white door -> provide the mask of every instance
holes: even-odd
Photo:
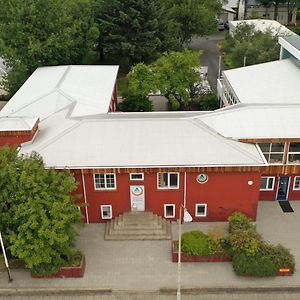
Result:
[[[145,211],[145,193],[144,186],[140,186],[130,186],[130,190],[131,206],[131,210],[134,211]]]

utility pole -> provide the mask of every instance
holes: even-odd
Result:
[[[8,280],[11,281],[14,279],[12,278],[8,262],[5,249],[4,246],[3,240],[2,237],[1,230],[0,232],[0,241],[3,255],[5,263],[6,268],[7,270],[8,276]]]

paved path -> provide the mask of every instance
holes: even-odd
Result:
[[[162,288],[175,289],[177,280],[177,264],[171,262],[170,241],[103,241],[105,224],[90,224],[81,230],[78,245],[85,253],[87,260],[87,265],[85,277],[81,279],[31,279],[29,272],[23,271],[13,271],[14,282],[8,284],[5,272],[0,273],[0,295],[2,289],[36,289],[40,288],[55,289],[75,288],[80,289],[98,289],[107,288],[117,291],[123,290],[128,291],[157,291]],[[300,272],[296,270],[295,274],[291,277],[261,278],[244,278],[236,276],[232,269],[231,263],[182,263],[182,288],[189,288],[254,288],[300,287]],[[281,243],[291,249],[296,258],[297,268],[300,264],[300,245],[299,241],[300,223],[300,201],[295,201],[290,203],[296,212],[291,214],[283,214],[277,202],[263,202],[259,203],[257,226],[258,231],[262,233],[264,238],[274,243]],[[206,231],[217,225],[226,227],[226,223],[193,223],[183,225],[184,231],[196,228]],[[173,223],[173,238],[177,238],[177,225]]]

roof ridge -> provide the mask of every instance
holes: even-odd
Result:
[[[71,65],[67,65],[67,67],[60,79],[56,85],[55,88],[59,89],[61,85],[64,81],[67,75],[70,71],[72,66]]]

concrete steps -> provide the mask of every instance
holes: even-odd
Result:
[[[160,240],[171,239],[171,224],[164,219],[150,212],[138,212],[127,212],[117,217],[106,224],[105,235],[105,240]]]

